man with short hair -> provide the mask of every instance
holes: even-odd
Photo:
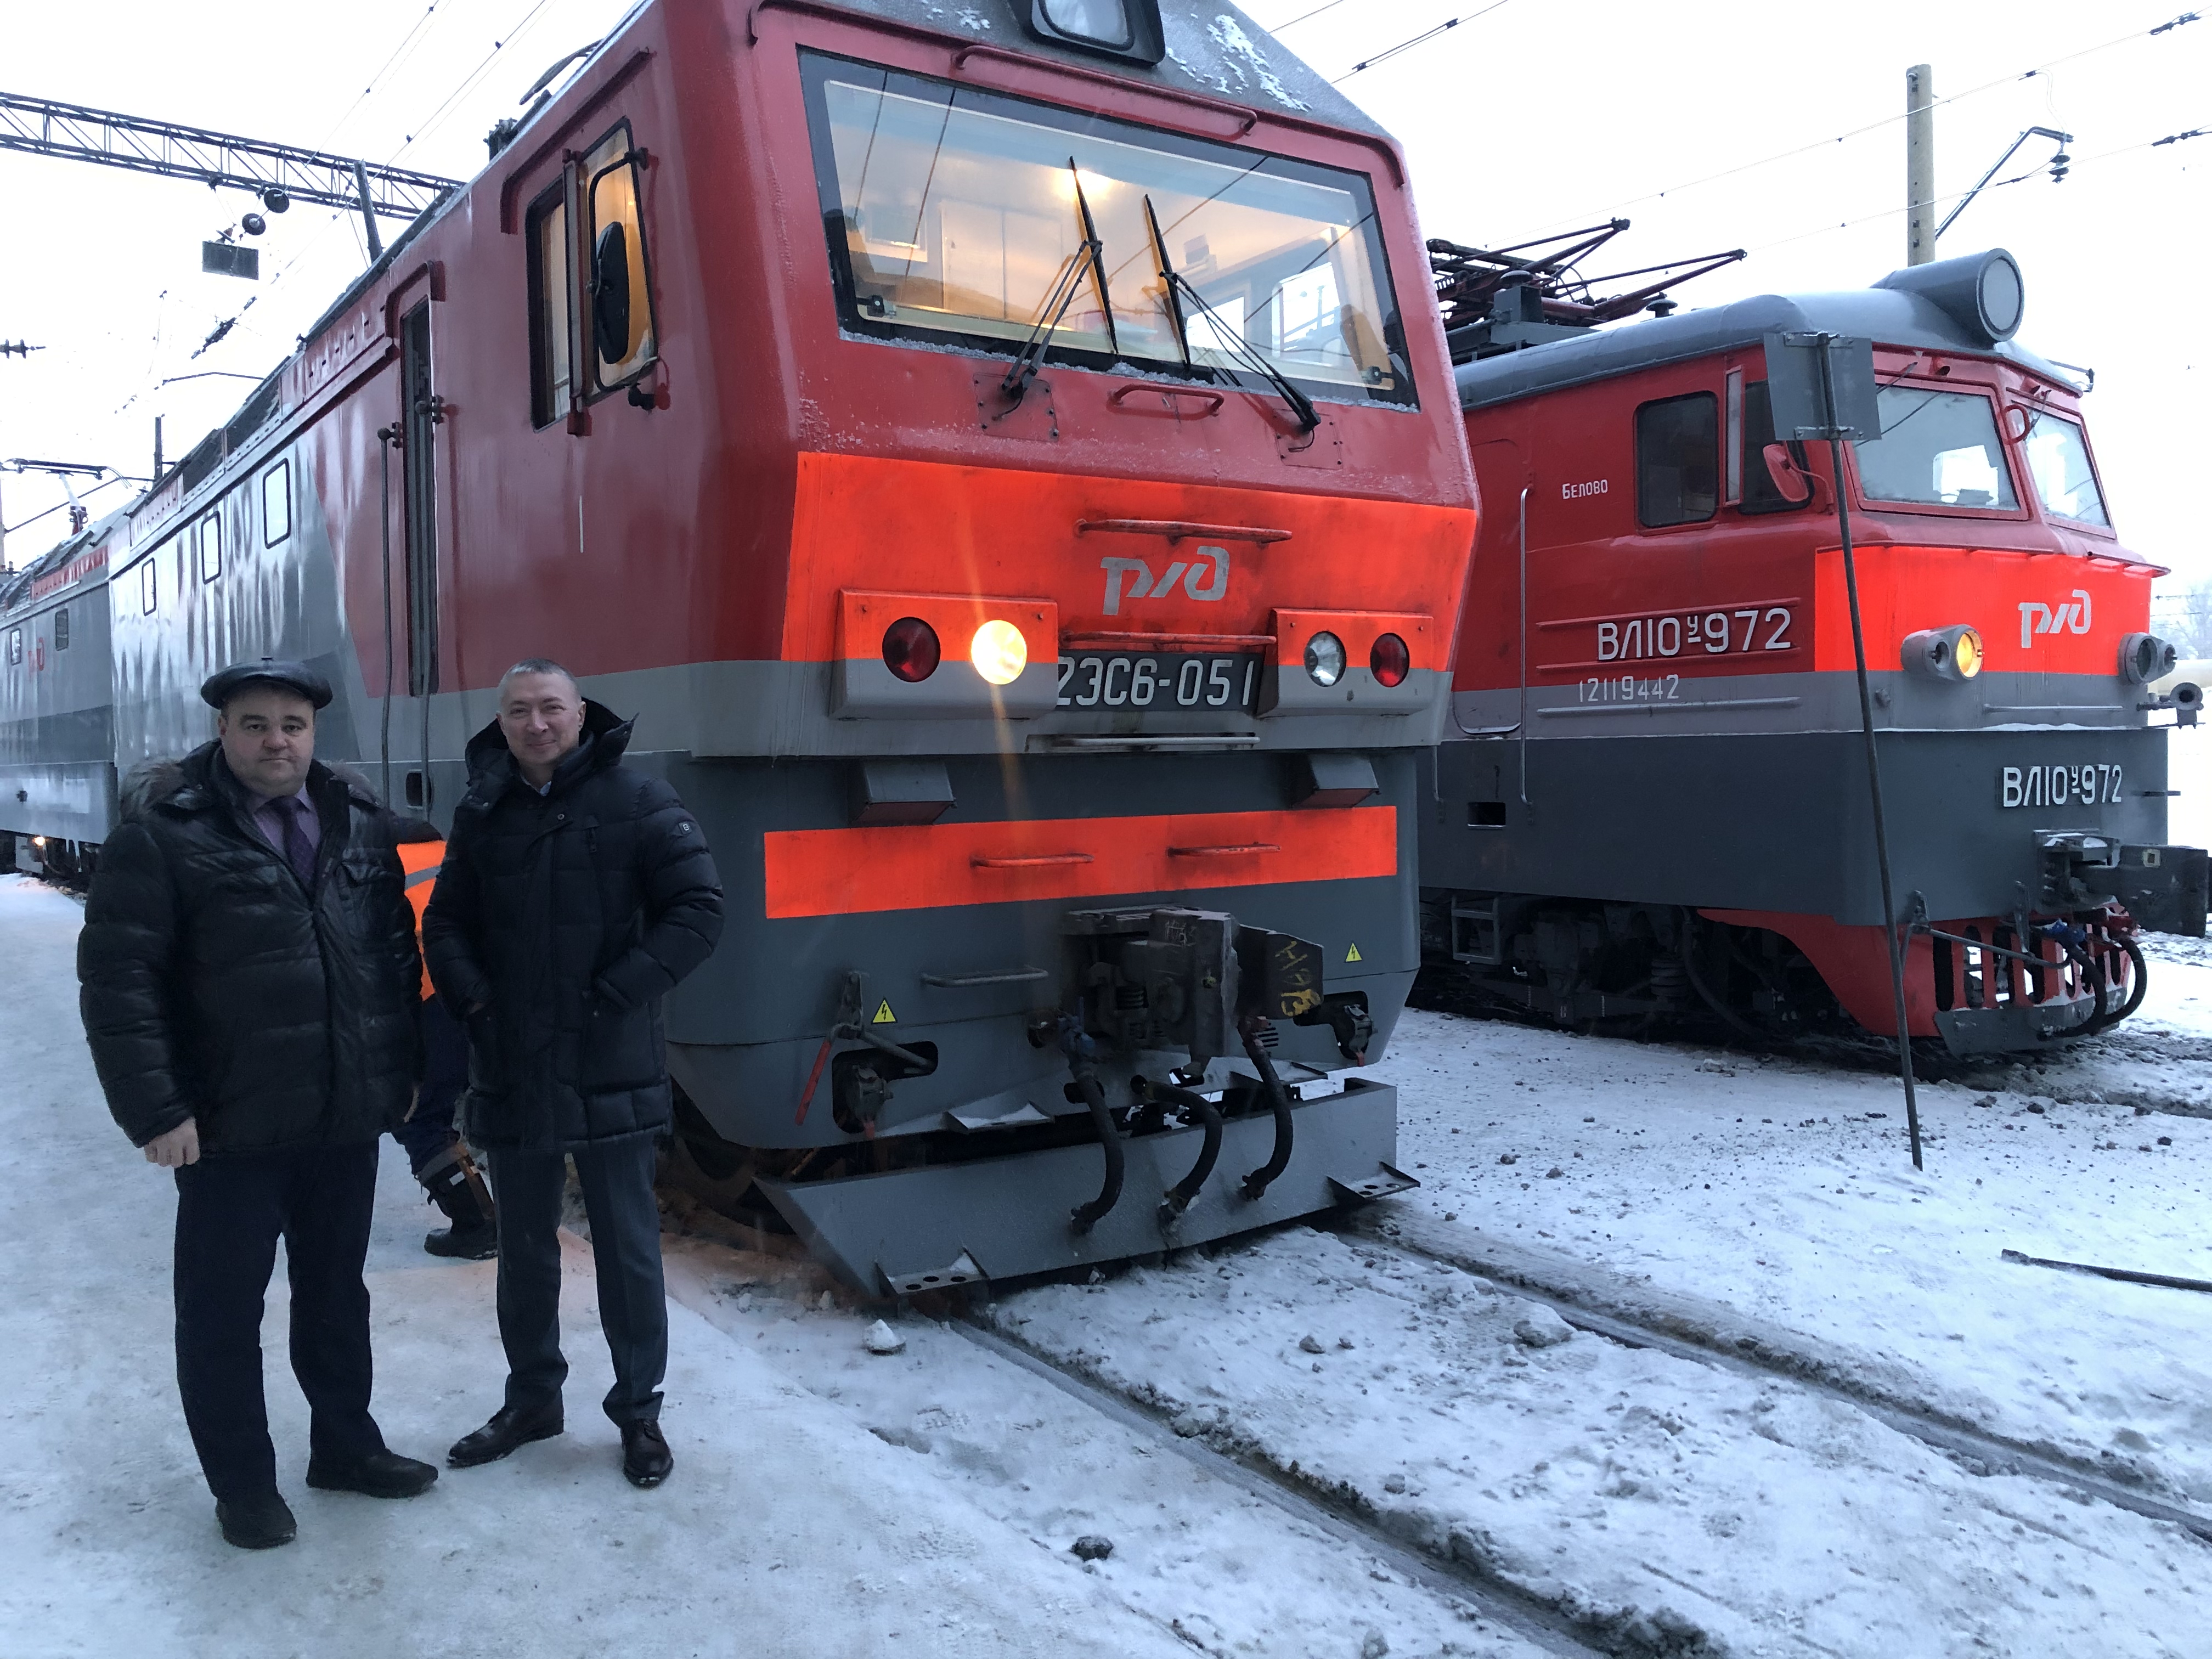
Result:
[[[314,759],[315,715],[332,696],[326,680],[301,663],[266,659],[226,668],[203,684],[202,698],[219,711],[218,736],[182,759],[137,772],[126,785],[123,824],[103,847],[79,944],[81,1005],[88,1042],[112,1115],[149,1161],[176,1172],[174,1285],[178,1387],[225,1540],[250,1549],[290,1542],[296,1522],[278,1488],[264,1397],[260,1327],[278,1238],[284,1240],[291,1296],[290,1362],[312,1410],[307,1485],[386,1498],[413,1497],[438,1478],[434,1467],[389,1451],[371,1414],[370,1301],[362,1275],[374,1194],[378,1139],[407,1106],[417,1064],[414,1010],[419,962],[389,817],[369,792]]]
[[[656,1144],[672,1120],[660,999],[709,956],[721,932],[723,894],[700,826],[666,782],[621,764],[633,727],[583,696],[559,664],[536,658],[516,664],[499,683],[499,715],[466,746],[471,773],[422,933],[436,989],[469,1026],[471,1084],[462,1108],[468,1140],[486,1152],[499,1207],[497,1310],[509,1370],[502,1407],[448,1452],[454,1467],[482,1465],[563,1431],[558,1227],[568,1157],[573,1157],[591,1225],[600,1315],[616,1376],[603,1407],[621,1431],[624,1475],[640,1487],[659,1486],[673,1467],[659,1422],[666,1353],[666,1315],[653,1179]]]

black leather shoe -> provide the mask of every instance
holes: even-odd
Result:
[[[308,1486],[323,1490],[353,1492],[380,1498],[405,1498],[420,1494],[437,1480],[440,1473],[432,1464],[401,1455],[386,1449],[349,1460],[311,1458],[306,1478]]]
[[[216,1515],[225,1541],[243,1549],[267,1549],[288,1544],[296,1537],[296,1524],[293,1513],[279,1492],[271,1490],[264,1493],[233,1500],[219,1500],[216,1504]]]
[[[640,1421],[623,1425],[621,1430],[623,1449],[623,1468],[627,1480],[641,1488],[652,1488],[662,1483],[672,1470],[673,1457],[656,1421]]]
[[[448,1465],[457,1468],[473,1467],[505,1458],[523,1444],[558,1436],[565,1430],[562,1412],[558,1404],[532,1411],[502,1406],[483,1426],[460,1439],[448,1450]]]

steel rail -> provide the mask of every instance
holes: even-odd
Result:
[[[1158,1408],[1091,1375],[1066,1365],[984,1323],[974,1314],[963,1314],[951,1320],[949,1328],[984,1350],[1044,1381],[1098,1413],[1312,1529],[1380,1559],[1409,1582],[1446,1599],[1456,1601],[1549,1653],[1585,1659],[1613,1651],[1583,1638],[1575,1623],[1544,1600],[1466,1561],[1417,1549],[1385,1529],[1379,1522],[1337,1491],[1254,1456],[1231,1455],[1199,1437],[1177,1435]]]
[[[1520,1271],[1505,1270],[1479,1246],[1460,1250],[1408,1242],[1382,1218],[1368,1217],[1351,1222],[1363,1244],[1421,1261],[1449,1265],[1552,1309],[1569,1325],[1629,1347],[1646,1348],[1747,1376],[1775,1377],[1836,1400],[1899,1433],[1929,1445],[1979,1474],[2008,1474],[2045,1481],[2149,1518],[2176,1525],[2212,1543],[2212,1515],[2146,1495],[2061,1452],[2033,1447],[1868,1388],[1832,1378],[1816,1360],[1784,1352],[1769,1358],[1766,1350],[1721,1346],[1720,1342],[1668,1331],[1621,1312],[1593,1310],[1565,1291]]]

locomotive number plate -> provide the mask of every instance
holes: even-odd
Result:
[[[2001,807],[2010,808],[2118,804],[2123,799],[2123,768],[2116,764],[2085,763],[2075,767],[2063,764],[1999,768],[1997,780]]]
[[[1116,652],[1064,655],[1058,658],[1058,708],[1128,708],[1251,712],[1255,706],[1261,659],[1257,653],[1210,655],[1173,653],[1138,653]]]

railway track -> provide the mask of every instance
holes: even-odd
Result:
[[[1037,1351],[969,1311],[955,1317],[951,1328],[983,1349],[1038,1377],[1097,1413],[1310,1528],[1379,1558],[1410,1581],[1550,1653],[1568,1656],[1612,1656],[1626,1650],[1617,1642],[1600,1642],[1556,1607],[1483,1570],[1479,1563],[1420,1550],[1390,1533],[1354,1494],[1304,1474],[1295,1465],[1285,1470],[1256,1456],[1231,1455],[1199,1436],[1179,1434],[1168,1413],[1125,1390]]]
[[[1895,1431],[1929,1445],[1975,1474],[2014,1474],[2040,1480],[2186,1530],[2212,1543],[2212,1515],[2164,1499],[2059,1449],[2015,1441],[1942,1411],[1800,1338],[1683,1298],[1660,1297],[1662,1310],[1641,1312],[1592,1304],[1606,1299],[1588,1283],[1571,1285],[1568,1274],[1546,1272],[1541,1254],[1489,1239],[1470,1230],[1409,1216],[1392,1218],[1371,1207],[1352,1216],[1343,1231],[1401,1255],[1456,1267],[1550,1308],[1571,1326],[1626,1346],[1649,1348],[1686,1360],[1716,1365],[1743,1376],[1775,1377],[1841,1401]]]

